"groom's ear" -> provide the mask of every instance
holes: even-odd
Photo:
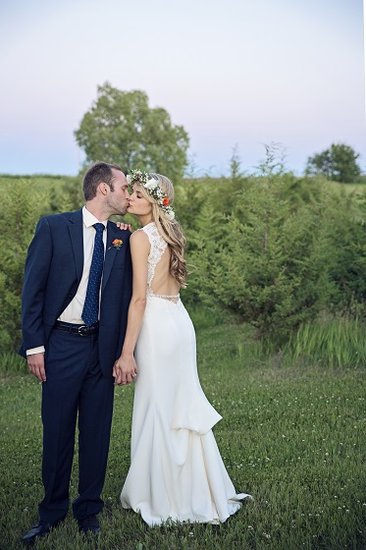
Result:
[[[100,191],[103,196],[106,196],[108,192],[108,187],[109,187],[105,182],[101,182],[98,186],[99,191]]]

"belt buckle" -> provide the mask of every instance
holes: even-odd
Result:
[[[78,335],[83,336],[87,335],[86,334],[85,329],[88,329],[88,326],[86,325],[80,325],[77,330]]]

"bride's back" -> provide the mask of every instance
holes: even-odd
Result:
[[[159,261],[156,266],[154,276],[151,283],[151,289],[154,294],[163,295],[177,295],[180,289],[179,285],[176,279],[171,275],[169,270],[170,264],[170,259],[171,253],[169,247],[167,246]]]
[[[165,240],[160,235],[154,222],[143,227],[142,229],[149,239],[150,245],[150,252],[148,258],[148,281],[147,279],[148,290],[156,295],[167,296],[176,296],[179,292],[180,286],[176,279],[170,274],[170,262],[171,252],[169,247]]]

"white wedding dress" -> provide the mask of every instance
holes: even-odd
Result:
[[[140,513],[144,521],[150,526],[159,525],[168,520],[176,522],[203,522],[216,523],[223,522],[240,508],[242,500],[251,495],[236,493],[220,455],[212,430],[221,417],[208,401],[201,388],[197,373],[195,332],[190,318],[179,296],[161,296],[153,293],[152,286],[155,270],[167,246],[166,242],[160,237],[155,224],[151,223],[142,228],[150,240],[148,271],[147,303],[135,354],[138,370],[134,399],[131,448],[131,465],[121,495],[122,506]]]

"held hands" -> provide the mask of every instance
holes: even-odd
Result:
[[[45,366],[44,357],[44,353],[38,353],[31,355],[27,356],[27,361],[28,367],[31,373],[41,382],[45,382],[46,380]]]
[[[136,378],[137,374],[137,367],[135,359],[133,355],[127,356],[126,357],[121,355],[117,360],[114,365],[113,370],[113,376],[115,379],[115,385],[125,385],[131,383]]]

